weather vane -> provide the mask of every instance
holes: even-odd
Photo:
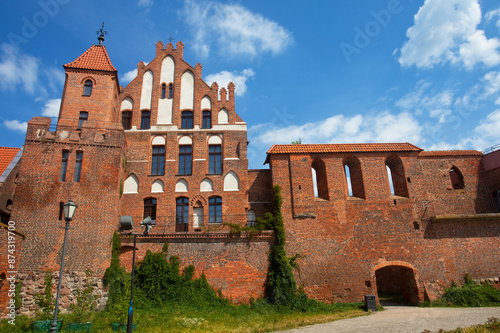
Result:
[[[102,43],[104,40],[104,35],[106,35],[109,33],[106,31],[104,31],[104,23],[103,21],[101,29],[95,33],[99,34],[98,38],[99,42],[99,45],[102,45]]]

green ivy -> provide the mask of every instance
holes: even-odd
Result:
[[[54,298],[52,294],[52,271],[48,270],[45,275],[44,280],[44,292],[36,295],[35,300],[36,305],[37,304],[38,308],[36,311],[36,317],[39,319],[48,319],[52,316],[54,308]]]
[[[108,296],[107,307],[111,306],[115,303],[123,303],[126,298],[126,291],[130,289],[130,276],[126,273],[125,268],[121,266],[119,257],[121,253],[121,241],[120,236],[115,229],[111,242],[112,248],[112,253],[110,266],[106,270],[103,279],[104,285],[109,288]]]

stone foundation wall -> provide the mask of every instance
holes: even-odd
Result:
[[[69,312],[72,305],[77,305],[77,291],[83,291],[86,287],[88,279],[90,279],[93,291],[93,295],[95,299],[95,309],[101,310],[105,307],[108,297],[108,292],[103,287],[102,278],[94,276],[87,277],[86,272],[71,271],[63,274],[59,304],[59,312],[64,313]],[[44,283],[45,277],[45,271],[40,273],[18,274],[19,281],[23,284],[19,295],[22,301],[22,305],[18,312],[19,314],[24,315],[34,316],[37,310],[36,295],[43,294],[45,287]],[[56,297],[59,278],[59,272],[52,272],[52,294],[54,298],[54,303]]]

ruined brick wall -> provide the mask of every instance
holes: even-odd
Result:
[[[263,298],[268,268],[268,257],[273,238],[271,232],[267,234],[253,238],[246,237],[238,238],[230,238],[226,236],[212,237],[208,236],[195,238],[169,238],[161,239],[156,237],[150,238],[138,237],[136,252],[136,263],[140,262],[148,249],[156,253],[161,250],[165,242],[169,243],[168,253],[179,257],[181,264],[181,269],[189,265],[195,265],[195,276],[199,277],[201,273],[205,274],[210,285],[216,290],[220,289],[223,295],[236,303],[247,303],[252,299]],[[133,242],[131,238],[122,237],[122,249],[121,262],[130,272],[132,264]]]
[[[395,153],[388,151],[383,153],[327,154],[276,154],[270,156],[273,184],[282,185],[283,205],[288,255],[302,254],[302,258],[298,260],[301,269],[296,274],[298,284],[303,286],[310,296],[326,301],[362,301],[364,294],[377,294],[376,271],[385,267],[405,267],[411,270],[415,283],[414,294],[407,297],[412,300],[424,298],[433,285],[462,281],[466,272],[474,278],[489,278],[498,276],[498,243],[500,235],[499,219],[450,220],[444,221],[431,219],[432,215],[449,214],[476,214],[476,205],[481,164],[481,154],[451,153],[447,156],[409,152]],[[362,175],[364,197],[349,196],[344,166],[346,160],[351,160],[353,156],[360,162],[362,173],[350,177]],[[385,166],[387,159],[390,155],[401,162],[406,196],[392,195]],[[319,158],[324,164],[326,179],[320,179],[327,187],[326,196],[314,197],[311,167]],[[451,188],[450,169],[453,165],[461,170],[464,177],[465,187],[458,190]],[[379,282],[382,288],[390,282],[382,276]],[[404,281],[406,287],[413,288],[408,280]],[[398,279],[397,274],[389,274],[391,279]]]

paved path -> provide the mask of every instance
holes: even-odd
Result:
[[[480,308],[428,308],[397,306],[387,306],[385,311],[377,312],[368,316],[346,319],[323,324],[319,324],[291,330],[281,331],[283,333],[287,332],[300,333],[332,333],[336,332],[347,333],[420,333],[426,330],[437,332],[441,329],[450,330],[460,327],[466,327],[478,324],[484,324],[489,318],[493,317],[500,318],[500,307]]]

